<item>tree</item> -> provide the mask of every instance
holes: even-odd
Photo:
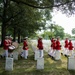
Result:
[[[47,36],[47,39],[54,37],[56,38],[56,37],[60,36],[61,40],[62,39],[65,37],[64,28],[58,25],[54,25],[54,31],[53,32],[49,31],[46,30],[43,34],[40,34],[44,37],[42,38],[46,38]]]
[[[1,4],[3,5],[0,7],[1,12],[0,10],[0,12],[1,24],[2,22],[1,29],[1,34],[2,32],[1,40],[2,38],[1,42],[2,40],[1,46],[3,46],[3,42],[5,38],[6,33],[8,25],[10,25],[12,19],[22,12],[22,10],[21,12],[19,9],[15,9],[20,11],[18,13],[15,13],[14,17],[11,12],[11,7],[10,9],[11,6],[9,5],[13,3],[10,3],[10,0],[1,0],[0,3]]]
[[[65,33],[65,37],[64,38],[65,38],[68,37],[66,38],[71,38],[71,35],[67,33]]]
[[[45,39],[52,39],[50,38],[54,37],[54,33],[49,31],[46,31],[42,34],[40,35]]]
[[[72,29],[72,34],[75,34],[75,28]]]
[[[49,12],[48,11],[52,9],[54,8],[52,7],[56,7],[62,10],[64,10],[65,13],[69,12],[67,13],[72,12],[70,13],[74,14],[75,6],[75,1],[73,0],[0,0],[0,5],[2,4],[2,6],[0,6],[0,9],[1,10],[0,13],[0,20],[2,23],[1,28],[2,26],[1,30],[2,30],[1,34],[2,32],[2,38],[1,36],[2,42],[1,46],[2,44],[3,46],[3,41],[6,34],[7,29],[8,25],[11,25],[11,20],[12,20],[19,15],[21,15],[22,11],[23,12],[20,7],[19,5],[24,6],[25,8],[24,9],[26,9],[26,7],[29,7],[30,7],[29,9],[31,10],[31,7],[34,9],[35,8],[45,9],[45,10],[42,11],[48,12],[47,13],[48,15],[45,15],[46,17],[50,18],[48,16],[49,14]],[[46,18],[43,20],[44,17],[44,13],[42,16],[43,16],[42,20],[36,21],[35,25],[36,24],[39,26],[34,27],[34,32],[36,28],[36,30],[43,28],[42,27],[43,26],[44,28],[45,23],[46,19],[45,21]],[[47,10],[45,8],[49,8],[49,10]],[[43,22],[42,25],[41,27],[41,21],[42,22]],[[30,22],[29,26],[30,25],[32,25]],[[28,32],[30,31],[25,30]],[[26,22],[28,20],[24,21]],[[39,23],[39,24],[36,23],[40,22]],[[32,30],[31,28],[30,32]],[[14,9],[13,7],[14,5]],[[13,9],[13,13],[12,11]],[[28,13],[27,15],[29,15]],[[26,19],[26,17],[24,18]],[[39,9],[38,10],[39,12]],[[31,19],[30,21],[31,22]]]
[[[2,44],[0,45],[3,45],[3,41],[5,37],[6,33],[8,33],[9,29],[10,29],[15,32],[13,32],[14,34],[14,40],[17,34],[19,39],[21,35],[23,36],[24,33],[25,36],[27,36],[35,32],[37,30],[42,28],[40,27],[44,27],[45,24],[43,18],[43,14],[42,16],[41,11],[40,13],[38,9],[30,8],[30,7],[25,5],[21,5],[17,3],[16,3],[12,0],[1,0],[0,3],[0,4],[4,5],[0,7],[0,11],[1,9],[0,14],[0,19],[2,20],[0,20],[2,23],[1,28],[2,32],[1,30],[2,35],[1,40],[2,38]],[[19,36],[19,33],[23,33],[23,34],[20,34]],[[29,14],[30,13],[32,14]]]
[[[51,19],[50,15],[51,17],[50,12],[50,10],[48,11],[49,10],[45,11],[47,10],[42,10],[31,8],[27,6],[23,5],[17,5],[17,4],[12,2],[12,4],[10,6],[9,10],[11,10],[10,18],[12,15],[12,18],[10,19],[9,20],[7,24],[7,33],[9,33],[9,32],[13,34],[14,38],[14,42],[15,40],[16,35],[17,35],[19,39],[18,40],[19,42],[20,36],[26,37],[25,36],[31,37],[30,36],[34,34],[36,34],[34,33],[38,30],[40,30],[46,27],[45,26],[46,19],[50,19],[49,20]],[[20,12],[18,11],[22,12],[20,14],[16,15],[16,12]],[[47,14],[48,12],[48,16]],[[44,15],[44,19],[43,17]]]
[[[64,34],[64,28],[60,26],[56,25],[55,26],[54,34],[56,38],[57,37],[60,36],[61,39],[65,38],[64,37],[65,32]]]
[[[56,8],[61,10],[63,13],[74,14],[75,12],[74,13],[75,9],[75,0],[31,0],[33,1],[29,0],[11,0],[19,4],[23,4],[34,8],[38,8],[43,9],[56,7]]]

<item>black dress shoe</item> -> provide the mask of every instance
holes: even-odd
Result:
[[[65,55],[65,57],[69,57],[69,55]]]
[[[52,57],[51,56],[51,55],[48,54],[48,56]]]
[[[63,53],[60,54],[63,55]]]
[[[3,58],[2,54],[1,56],[0,54],[0,58]]]
[[[23,58],[21,55],[20,58]]]

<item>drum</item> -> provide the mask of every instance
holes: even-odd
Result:
[[[11,45],[12,46],[9,46],[8,52],[10,52],[10,53],[14,51],[15,50],[15,46]]]
[[[9,46],[8,52],[11,53],[17,48],[18,48],[18,43],[17,42],[13,42],[11,46]]]

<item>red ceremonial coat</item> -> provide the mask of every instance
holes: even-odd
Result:
[[[4,46],[3,45],[4,50],[8,50],[9,44],[8,40],[4,40],[3,44]]]
[[[57,49],[56,48],[56,41],[54,41],[53,44],[53,50]]]
[[[73,50],[73,46],[71,40],[68,45],[69,50]]]
[[[26,39],[23,43],[23,50],[28,50],[28,45]]]
[[[43,48],[43,44],[41,38],[38,42],[37,48],[38,46],[39,50],[42,50]]]
[[[12,45],[12,41],[10,40],[8,40],[9,44],[9,46]]]
[[[60,40],[59,42],[57,39],[56,44],[56,50],[61,50]]]
[[[51,47],[53,47],[53,45],[54,39],[51,39]]]
[[[68,48],[68,40],[65,40],[65,46],[63,47]]]

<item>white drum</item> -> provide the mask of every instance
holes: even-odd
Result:
[[[15,50],[15,46],[11,45],[12,46],[9,46],[8,52],[10,52],[10,53],[14,51]]]

